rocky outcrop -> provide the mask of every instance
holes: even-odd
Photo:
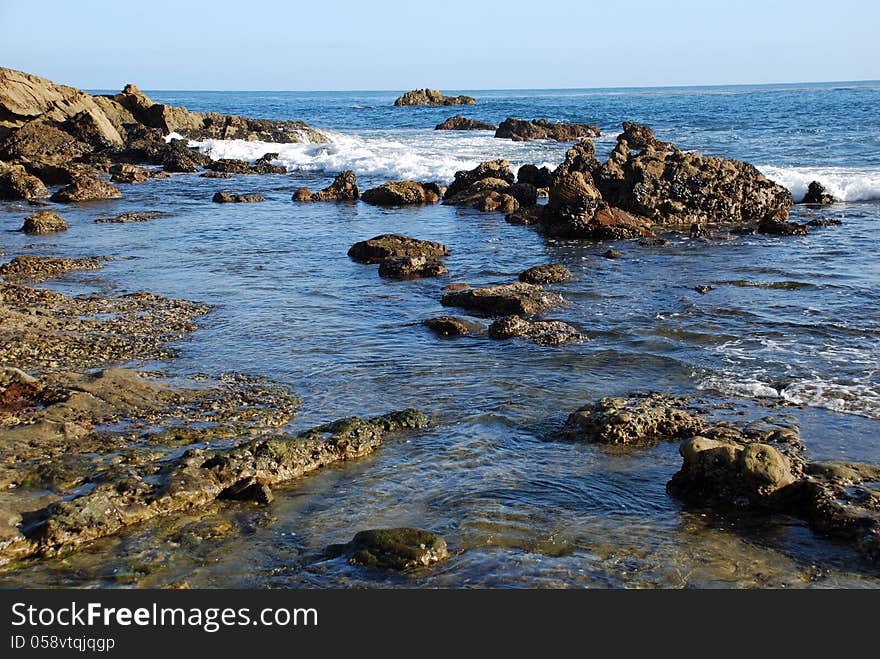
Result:
[[[490,123],[463,117],[459,114],[449,118],[440,124],[435,126],[435,130],[453,130],[457,131],[488,130],[494,131],[499,127]]]
[[[440,187],[435,183],[420,183],[413,181],[393,181],[385,183],[378,187],[367,190],[361,195],[361,199],[366,203],[379,206],[398,206],[431,203],[437,203],[440,198]]]
[[[662,441],[679,441],[696,435],[706,427],[707,423],[703,418],[688,411],[687,401],[657,394],[625,398],[603,398],[588,404],[571,413],[560,432],[560,437],[567,440],[606,444],[649,445]]]
[[[317,192],[313,193],[307,188],[300,188],[292,197],[293,201],[306,202],[331,201],[356,201],[360,196],[356,180],[356,176],[352,170],[345,170],[339,174],[329,186]]]
[[[561,321],[530,321],[516,315],[501,318],[493,322],[488,329],[488,334],[490,338],[501,340],[517,337],[528,339],[539,345],[555,346],[586,339],[576,328]]]
[[[530,206],[537,202],[537,190],[533,185],[526,183],[514,183],[515,178],[512,172],[508,161],[500,159],[482,163],[472,170],[463,170],[456,172],[453,183],[446,190],[443,203],[449,205],[467,206],[486,212],[497,211],[511,214],[521,206]]]
[[[19,281],[24,280],[36,282],[54,278],[71,271],[80,270],[95,270],[103,267],[103,262],[108,259],[93,257],[76,259],[72,258],[49,257],[21,255],[0,266],[0,274],[6,281]]]
[[[212,199],[213,203],[255,203],[265,201],[265,198],[259,195],[253,194],[231,194],[220,190],[219,192],[215,193]]]
[[[608,205],[648,219],[653,223],[665,225],[689,225],[693,223],[720,223],[753,224],[772,219],[786,219],[792,202],[791,195],[785,188],[772,182],[751,165],[743,162],[683,151],[670,144],[658,141],[648,127],[627,123],[609,160],[592,173],[595,185]],[[632,149],[642,149],[634,154]]]
[[[571,280],[572,276],[570,271],[563,264],[552,264],[535,266],[526,270],[519,275],[519,281],[532,284],[550,284],[567,282]]]
[[[121,191],[111,184],[94,176],[84,174],[75,176],[70,184],[60,189],[52,195],[51,200],[62,203],[75,203],[118,198],[122,197]]]
[[[519,282],[510,284],[445,292],[441,300],[441,305],[465,308],[491,316],[528,316],[562,304],[563,300],[560,296],[545,291],[541,286]]]
[[[444,275],[448,272],[443,263],[436,259],[421,257],[402,257],[398,258],[391,258],[381,261],[378,271],[379,276],[386,278],[399,279],[412,279],[436,277]]]
[[[0,199],[9,200],[33,200],[51,196],[48,190],[39,178],[28,173],[23,166],[18,165],[4,169],[0,165]]]
[[[822,184],[817,181],[812,181],[809,185],[806,194],[800,203],[818,206],[823,206],[833,204],[836,200],[825,188]]]
[[[440,106],[463,105],[471,105],[476,103],[475,99],[471,97],[462,95],[456,97],[446,96],[437,90],[427,88],[409,91],[405,93],[394,101],[394,106],[412,106],[425,105]]]
[[[395,570],[400,571],[428,567],[448,558],[447,544],[442,537],[432,532],[409,528],[392,528],[362,531],[357,533],[349,544],[328,546],[327,553],[332,557],[345,556],[351,565]]]
[[[434,318],[428,319],[424,321],[424,325],[441,335],[447,336],[460,335],[479,334],[483,332],[485,328],[483,324],[469,320],[454,316],[441,316]]]
[[[494,137],[509,139],[516,141],[545,140],[558,141],[572,141],[587,137],[600,137],[599,127],[591,124],[565,123],[554,123],[545,119],[527,120],[509,117],[498,126]]]
[[[380,263],[387,259],[408,257],[428,259],[434,259],[448,254],[448,248],[441,243],[417,239],[397,234],[384,234],[367,240],[356,243],[349,249],[348,256],[358,262],[368,264]]]
[[[62,218],[53,212],[46,210],[42,210],[25,218],[21,231],[27,234],[36,235],[46,235],[68,230],[68,223]]]

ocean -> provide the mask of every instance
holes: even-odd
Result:
[[[71,231],[40,239],[27,253],[63,256],[113,255],[103,270],[70,274],[46,285],[67,294],[118,294],[139,290],[216,304],[197,332],[175,346],[180,355],[170,362],[134,365],[179,375],[241,371],[282,381],[303,398],[299,429],[341,417],[416,407],[431,414],[432,427],[405,440],[390,440],[371,458],[330,469],[279,491],[267,511],[226,508],[215,515],[235,532],[168,538],[163,519],[99,541],[77,553],[0,576],[3,585],[158,586],[184,579],[193,587],[624,587],[879,586],[880,574],[849,547],[815,535],[802,521],[776,516],[734,516],[687,508],[666,493],[665,484],[682,463],[675,444],[622,449],[547,440],[569,412],[600,397],[655,390],[727,404],[731,420],[772,417],[799,425],[810,458],[880,462],[880,112],[880,82],[589,90],[469,91],[477,106],[393,108],[396,92],[145,92],[155,100],[196,110],[305,121],[333,138],[329,144],[278,144],[207,140],[197,145],[212,157],[252,159],[274,151],[289,173],[210,180],[189,173],[124,188],[124,198],[62,209]],[[301,186],[319,190],[343,169],[355,170],[361,191],[388,180],[450,181],[455,172],[495,158],[555,167],[569,144],[494,139],[491,132],[434,131],[432,127],[454,114],[497,123],[509,116],[598,124],[597,156],[607,156],[624,120],[646,123],[682,149],[749,161],[800,199],[811,180],[821,181],[840,202],[822,210],[793,206],[792,217],[828,217],[842,222],[801,237],[743,236],[706,240],[670,233],[668,246],[549,239],[500,215],[447,206],[383,209],[360,203],[293,203],[290,196]],[[437,337],[420,322],[442,313],[440,287],[462,281],[474,286],[509,282],[529,266],[561,261],[573,272],[573,281],[553,287],[568,303],[546,315],[577,326],[590,340],[558,347],[474,337]],[[323,546],[349,540],[358,529],[411,525],[441,533],[454,551],[451,559],[429,571],[398,575],[364,571],[323,555]],[[383,233],[402,233],[447,244],[449,275],[437,279],[394,282],[345,256],[352,243]],[[138,224],[94,224],[100,214],[161,210],[169,217]],[[217,190],[265,195],[266,203],[216,205],[209,200]],[[12,231],[30,209],[4,202],[0,219]],[[10,231],[3,236],[6,253],[24,252],[34,238]],[[614,261],[600,257],[611,246],[624,254]],[[715,287],[703,296],[693,290],[699,284]]]

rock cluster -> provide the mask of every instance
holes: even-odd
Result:
[[[516,183],[508,161],[501,159],[482,163],[472,170],[463,170],[456,172],[453,183],[445,190],[443,204],[472,207],[485,212],[494,211],[509,213],[516,211],[521,206],[533,206],[537,200],[537,190],[533,185],[525,183]]]
[[[463,95],[455,97],[443,95],[440,91],[428,88],[409,91],[405,93],[394,101],[394,106],[411,106],[426,105],[439,106],[462,105],[471,105],[476,103],[475,99],[471,97]]]

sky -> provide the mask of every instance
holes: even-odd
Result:
[[[130,81],[147,90],[404,90],[428,86],[446,90],[583,88],[600,87],[880,80],[880,3],[873,0],[725,0],[606,1],[452,0],[434,2],[389,0],[227,1],[148,0],[136,3],[98,0],[24,2],[20,0],[0,0],[0,64],[85,89],[118,89]]]

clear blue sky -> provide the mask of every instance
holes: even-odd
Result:
[[[138,2],[90,0],[44,1],[0,0],[0,64],[80,87],[116,89],[131,81],[146,89],[323,90],[368,89],[399,90],[428,86],[446,89],[545,88],[860,80],[880,78],[880,3],[875,0],[790,0],[644,0],[484,1],[314,0],[307,2],[257,0],[197,2],[157,0]]]

